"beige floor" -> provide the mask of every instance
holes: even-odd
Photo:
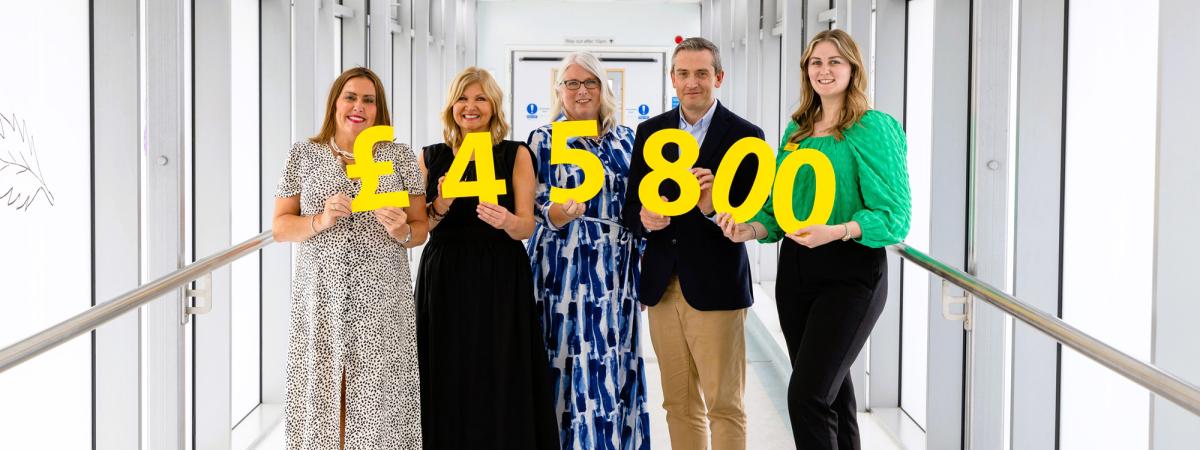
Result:
[[[769,392],[779,390],[779,381],[775,380],[774,389],[772,384],[762,381],[763,366],[771,361],[758,361],[751,355],[747,368],[747,384],[745,396],[749,423],[747,448],[777,450],[794,448],[787,423],[778,403]],[[648,401],[651,414],[651,441],[653,449],[671,449],[665,419],[665,411],[661,408],[662,394],[657,361],[649,344],[649,337],[643,326],[642,341],[646,344],[645,355],[647,366]],[[864,448],[874,450],[898,450],[902,448],[874,419],[870,414],[860,414],[859,420]],[[282,426],[277,425],[271,431],[269,436],[250,448],[263,449],[284,449]]]

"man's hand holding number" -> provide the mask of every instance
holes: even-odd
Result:
[[[644,227],[649,231],[657,231],[662,229],[669,225],[671,220],[670,217],[650,211],[643,205],[640,214],[640,219]],[[666,197],[660,197],[664,202],[668,201]]]
[[[705,168],[695,167],[689,170],[696,178],[699,184],[700,190],[700,196],[697,205],[701,212],[707,215],[713,212],[714,208],[712,198],[712,190],[714,178],[712,170]]]

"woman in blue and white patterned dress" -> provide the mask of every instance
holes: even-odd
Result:
[[[635,137],[631,128],[617,124],[615,99],[597,59],[589,53],[579,52],[566,57],[557,75],[552,116],[564,120],[597,120],[599,138],[572,138],[567,147],[585,149],[598,157],[605,169],[603,188],[598,195],[584,203],[552,203],[549,199],[550,187],[574,188],[583,182],[582,168],[570,164],[550,165],[552,124],[540,127],[531,133],[527,143],[537,156],[536,228],[528,244],[534,278],[535,295],[550,362],[562,449],[650,449],[643,360],[639,340],[639,305],[636,298],[642,242],[620,223],[627,193],[629,164]]]

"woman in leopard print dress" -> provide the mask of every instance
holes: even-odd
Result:
[[[353,142],[361,131],[374,125],[391,125],[381,81],[365,67],[344,72],[331,87],[321,134],[293,145],[277,190],[273,232],[277,241],[299,242],[293,281],[285,415],[287,449],[422,449],[415,315],[407,248],[422,244],[427,235],[423,180],[414,154],[406,144],[378,143],[373,149],[375,161],[391,161],[395,174],[381,177],[378,192],[409,191],[411,207],[351,213],[351,198],[357,196],[362,182],[347,178],[345,166],[353,163]]]

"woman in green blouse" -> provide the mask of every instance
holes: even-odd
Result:
[[[863,346],[883,308],[886,298],[887,266],[884,247],[904,240],[910,225],[910,192],[906,167],[906,145],[902,127],[888,114],[868,109],[866,75],[857,45],[841,29],[821,32],[808,44],[801,63],[805,70],[801,102],[783,136],[777,157],[779,162],[796,149],[815,149],[829,158],[835,173],[835,201],[828,221],[787,233],[776,220],[772,199],[747,223],[737,224],[727,213],[716,217],[726,236],[737,243],[755,239],[767,244],[785,239],[779,253],[776,299],[781,324],[794,368],[788,392],[789,412],[797,448],[810,449],[860,449],[854,393],[848,371]],[[794,180],[793,211],[802,219],[812,208],[815,187],[813,170],[806,165]]]

